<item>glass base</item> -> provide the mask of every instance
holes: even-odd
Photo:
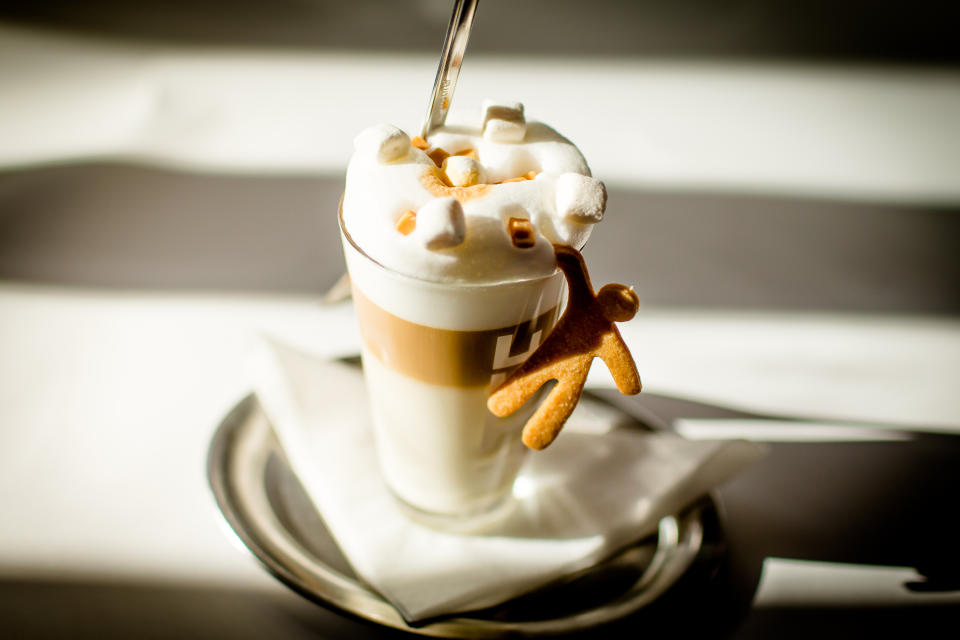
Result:
[[[438,513],[424,510],[409,503],[399,496],[393,490],[389,491],[402,512],[409,520],[436,530],[455,534],[472,535],[481,534],[503,521],[512,511],[515,504],[513,493],[509,492],[503,497],[481,510],[455,514]]]

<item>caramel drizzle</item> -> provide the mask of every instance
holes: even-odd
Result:
[[[521,176],[516,177],[489,184],[480,184],[469,186],[454,186],[447,175],[442,169],[443,161],[452,155],[470,157],[476,159],[478,154],[474,148],[468,148],[452,154],[439,147],[430,149],[429,143],[418,135],[411,139],[412,146],[426,152],[436,166],[424,172],[420,178],[421,185],[429,192],[436,197],[452,197],[462,203],[485,196],[493,185],[532,180],[538,175],[539,171],[531,171]]]
[[[485,196],[493,185],[489,184],[480,184],[467,187],[454,187],[441,169],[435,167],[427,170],[420,177],[421,185],[435,197],[452,197],[462,203]]]
[[[532,248],[535,244],[535,238],[533,226],[529,219],[512,217],[508,221],[507,226],[508,232],[511,237],[511,241],[514,246],[521,249]]]

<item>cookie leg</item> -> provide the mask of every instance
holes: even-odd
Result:
[[[535,450],[545,449],[558,435],[562,427],[573,411],[582,394],[586,379],[586,374],[566,377],[559,381],[526,424],[523,430],[522,439],[525,445]]]

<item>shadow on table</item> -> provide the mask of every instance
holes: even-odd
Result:
[[[251,589],[226,586],[200,586],[182,583],[154,584],[148,581],[70,577],[63,579],[0,579],[0,637],[27,640],[38,638],[109,638],[168,639],[230,638],[236,640],[268,638],[289,639],[400,638],[410,635],[351,619],[310,602],[278,586],[277,590]],[[639,631],[710,631],[709,636],[718,637],[719,620],[734,620],[733,609],[724,612],[730,600],[701,576],[690,575],[685,581],[682,602],[676,595],[657,603],[641,613],[606,629],[615,637]],[[678,616],[680,606],[698,611],[698,617]],[[596,629],[578,637],[596,637]]]
[[[960,458],[960,435],[911,431],[901,440],[841,442],[772,442],[767,456],[724,485],[718,492],[725,512],[726,555],[721,582],[726,579],[727,597],[753,595],[759,581],[763,560],[768,557],[881,566],[914,567],[923,579],[903,584],[904,593],[911,592],[919,606],[878,606],[866,599],[831,607],[802,605],[753,609],[733,625],[733,637],[848,637],[877,632],[881,638],[899,630],[913,632],[957,617],[960,606],[922,602],[923,594],[960,591],[960,551],[953,535],[956,497],[960,492],[960,475],[956,471],[956,460]],[[629,399],[611,394],[607,399],[642,418],[651,414],[668,423],[681,418],[769,419],[773,418],[649,393]]]
[[[827,442],[771,442],[768,455],[725,485],[720,492],[727,514],[729,533],[741,535],[755,555],[872,565],[913,567],[928,580],[925,585],[911,584],[913,592],[960,589],[960,551],[951,532],[957,495],[960,495],[960,475],[956,471],[956,461],[960,456],[960,435],[919,431],[898,432],[904,439]],[[775,418],[651,394],[627,400],[668,422],[681,418]]]
[[[293,639],[397,638],[399,634],[358,622],[315,605],[278,586],[274,589],[257,589],[226,586],[211,586],[177,582],[159,584],[150,580],[70,577],[62,579],[0,579],[0,637],[27,640],[37,638],[107,638],[170,639],[229,638],[236,640],[271,638]]]

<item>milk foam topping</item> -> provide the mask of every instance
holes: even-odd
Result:
[[[591,177],[588,165],[577,148],[548,125],[525,120],[522,104],[486,101],[481,118],[451,118],[449,124],[434,131],[427,142],[410,136],[394,126],[383,124],[367,128],[354,139],[355,152],[348,167],[342,212],[345,229],[354,243],[378,263],[405,275],[441,283],[494,283],[547,276],[555,270],[554,243],[581,248],[604,212],[607,197],[603,183]]]

